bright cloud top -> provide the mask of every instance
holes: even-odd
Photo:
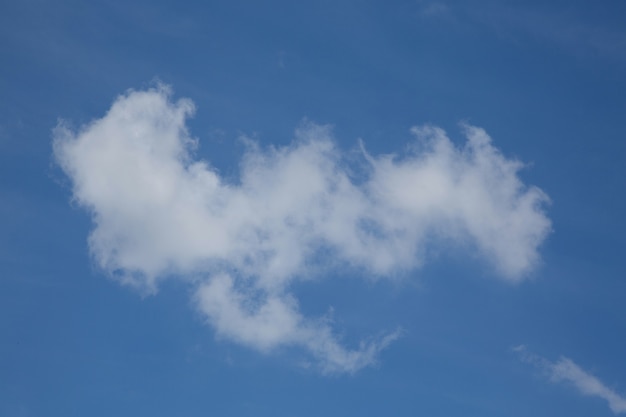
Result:
[[[626,413],[626,397],[618,394],[607,386],[597,378],[582,369],[578,365],[568,358],[562,356],[557,362],[552,362],[544,358],[527,351],[526,347],[522,345],[513,349],[521,355],[522,360],[535,366],[547,375],[548,378],[555,383],[560,382],[568,383],[575,387],[578,391],[584,395],[597,397],[607,401],[609,407],[614,414]]]
[[[154,293],[160,281],[170,276],[186,280],[196,287],[195,303],[219,335],[265,352],[281,346],[300,346],[307,350],[325,372],[353,372],[375,361],[377,353],[398,336],[395,332],[351,350],[341,346],[327,320],[303,317],[289,288],[295,280],[325,275],[321,266],[357,269],[369,277],[384,277],[417,268],[424,262],[428,245],[460,244],[475,247],[505,280],[520,282],[539,261],[538,248],[551,228],[543,209],[548,197],[538,188],[525,186],[516,175],[523,164],[503,157],[482,129],[466,125],[467,145],[458,149],[439,127],[412,128],[417,142],[406,155],[372,156],[363,151],[366,174],[355,177],[354,163],[349,164],[334,144],[329,127],[309,124],[296,131],[296,140],[288,147],[264,149],[251,142],[240,163],[241,171],[238,182],[227,182],[208,162],[195,160],[193,150],[199,143],[188,134],[185,121],[195,111],[191,100],[172,101],[169,89],[162,87],[145,91],[131,91],[116,100],[106,115],[75,132],[61,123],[54,131],[54,156],[72,182],[74,200],[91,212],[95,226],[88,240],[91,252],[98,265],[124,282]]]

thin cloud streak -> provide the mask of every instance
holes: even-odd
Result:
[[[528,352],[525,346],[521,345],[514,348],[524,362],[528,363],[534,366],[544,373],[551,382],[558,383],[567,383],[574,387],[583,395],[597,397],[606,401],[614,414],[626,414],[626,396],[621,396],[607,386],[597,378],[584,370],[570,359],[565,357],[560,357],[556,362],[552,362],[535,354]]]
[[[596,58],[598,55],[624,62],[626,58],[626,32],[623,27],[602,25],[592,22],[582,16],[560,10],[554,10],[549,7],[535,7],[511,5],[497,2],[478,7],[473,7],[462,9],[467,15],[493,28],[503,35],[516,38],[518,34],[524,34],[541,41],[548,42],[562,48],[572,54]]]
[[[89,237],[89,249],[98,266],[123,283],[154,294],[164,279],[180,279],[195,287],[194,303],[219,336],[267,353],[283,346],[297,346],[309,352],[323,372],[353,372],[374,363],[379,352],[400,335],[395,331],[351,349],[343,347],[327,320],[304,317],[290,289],[300,279],[322,278],[336,267],[359,270],[365,277],[381,279],[419,268],[426,260],[430,245],[470,247],[492,265],[501,278],[512,283],[523,281],[539,262],[538,248],[552,228],[543,210],[549,199],[539,188],[525,186],[517,175],[523,164],[506,158],[494,147],[484,129],[464,125],[467,144],[458,149],[440,128],[429,126],[412,128],[416,141],[408,154],[373,156],[364,152],[365,177],[355,179],[350,166],[333,141],[331,128],[309,123],[296,130],[296,139],[290,146],[263,148],[251,140],[240,164],[241,171],[238,181],[227,182],[207,161],[194,160],[193,151],[199,144],[186,129],[186,119],[194,113],[194,104],[188,99],[173,101],[168,87],[161,86],[145,91],[130,91],[118,98],[106,115],[74,132],[61,122],[53,132],[54,158],[71,180],[74,200],[90,212],[95,226]]]

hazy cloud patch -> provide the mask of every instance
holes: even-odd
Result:
[[[418,1],[419,15],[423,17],[438,17],[446,15],[450,12],[450,9],[446,3],[439,1]]]

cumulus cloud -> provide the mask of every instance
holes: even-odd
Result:
[[[514,351],[518,352],[522,360],[533,365],[539,369],[554,383],[568,383],[577,389],[581,394],[589,396],[594,396],[605,400],[614,414],[619,414],[626,413],[626,396],[619,395],[613,390],[608,387],[596,377],[587,372],[581,368],[569,358],[563,357],[559,358],[555,363],[528,351],[524,345],[514,347]]]
[[[374,362],[378,352],[398,336],[397,331],[349,350],[340,343],[327,320],[303,317],[291,290],[295,281],[324,276],[330,267],[352,268],[369,277],[382,278],[415,269],[425,262],[430,245],[459,245],[474,248],[506,281],[522,281],[539,261],[538,248],[551,228],[543,209],[549,198],[538,188],[524,186],[517,174],[523,164],[502,156],[483,129],[464,125],[467,144],[457,148],[439,127],[414,127],[415,143],[405,155],[371,156],[363,149],[364,175],[354,176],[354,166],[335,145],[330,127],[307,123],[297,130],[293,144],[283,147],[263,147],[250,141],[240,163],[240,175],[236,181],[226,181],[210,163],[193,157],[198,143],[186,129],[186,119],[194,113],[194,104],[188,99],[173,101],[170,90],[164,86],[144,91],[130,91],[117,98],[106,115],[75,131],[60,122],[53,133],[54,158],[71,180],[74,200],[90,212],[95,226],[89,237],[90,252],[98,265],[116,278],[145,292],[156,292],[162,279],[183,279],[195,288],[195,304],[220,336],[265,352],[284,346],[300,346],[309,352],[323,370],[330,372],[353,372]]]

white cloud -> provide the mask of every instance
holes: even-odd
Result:
[[[166,86],[144,91],[131,91],[119,97],[105,116],[75,132],[61,123],[54,131],[54,157],[72,181],[74,200],[91,212],[95,227],[89,238],[90,251],[99,266],[124,282],[145,291],[156,292],[160,281],[169,277],[187,280],[197,289],[196,304],[219,335],[266,352],[282,346],[301,346],[310,352],[323,370],[352,372],[373,362],[378,352],[397,336],[396,332],[350,351],[341,346],[328,323],[302,316],[289,288],[296,280],[322,276],[332,265],[359,269],[365,276],[384,277],[419,267],[425,260],[429,245],[470,244],[509,282],[521,281],[538,262],[538,247],[550,231],[550,222],[542,211],[548,197],[536,187],[526,187],[516,175],[523,164],[504,158],[481,128],[464,126],[468,142],[463,148],[456,148],[441,129],[426,126],[412,129],[417,139],[412,151],[403,156],[363,154],[368,168],[364,178],[354,178],[351,168],[333,142],[330,127],[310,124],[300,127],[291,146],[263,148],[251,141],[242,160],[238,182],[226,182],[208,162],[194,159],[193,150],[199,143],[189,135],[184,121],[195,111],[190,100],[173,101]]]
[[[521,355],[522,360],[535,366],[547,375],[552,382],[563,382],[568,383],[575,387],[581,394],[589,396],[594,396],[605,400],[614,414],[626,413],[626,397],[618,394],[613,390],[608,387],[599,379],[585,371],[570,359],[562,356],[558,361],[552,362],[544,358],[527,351],[526,347],[522,345],[513,349]]]
[[[306,320],[298,311],[297,302],[292,296],[284,295],[250,294],[250,288],[244,292],[235,289],[233,280],[230,276],[223,274],[214,277],[208,282],[201,285],[197,294],[198,307],[206,316],[209,322],[216,330],[219,335],[263,351],[268,351],[283,345],[294,345],[303,346],[317,359],[323,372],[354,372],[374,362],[378,352],[399,336],[400,332],[396,331],[372,343],[364,343],[355,351],[347,351],[336,341],[328,324],[323,320]]]

